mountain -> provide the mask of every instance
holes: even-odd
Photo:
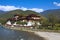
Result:
[[[43,12],[39,13],[43,16],[48,17],[49,14],[50,16],[50,14],[58,17],[59,19],[60,15],[60,9],[54,9],[52,10],[47,10]]]
[[[7,19],[11,18],[16,14],[20,15],[25,16],[29,14],[33,14],[40,15],[39,13],[29,10],[23,11],[24,10],[19,10],[18,8],[18,10],[6,11],[7,12],[1,11],[0,12],[0,23],[4,24],[5,22],[6,24]]]
[[[5,11],[0,10],[0,14],[3,14],[7,12]]]
[[[25,15],[32,14],[41,15],[45,17],[49,17],[47,16],[50,14],[57,16],[59,19],[60,15],[60,9],[57,9],[47,10],[43,12],[39,13],[29,10],[24,11],[19,9],[18,10],[14,10],[10,11],[7,12],[3,11],[0,10],[0,18],[9,18],[13,17],[13,15],[17,14],[21,15]]]
[[[25,15],[25,16],[29,14],[33,14],[40,15],[39,13],[29,10],[24,11],[19,9],[18,10],[14,10],[2,13],[1,11],[2,14],[0,14],[0,18],[10,18],[14,16],[15,14],[24,15]]]

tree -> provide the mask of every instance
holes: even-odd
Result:
[[[43,28],[48,27],[48,19],[44,17],[42,17],[41,20],[42,27],[45,27]]]
[[[49,14],[48,17],[49,23],[52,27],[53,28],[57,22],[58,21],[56,16],[52,14]]]

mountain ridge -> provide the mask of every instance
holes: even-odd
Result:
[[[42,16],[49,17],[47,16],[51,14],[58,17],[59,19],[60,15],[60,9],[54,9],[52,10],[47,10],[43,12],[40,13]]]

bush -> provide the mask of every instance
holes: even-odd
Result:
[[[60,24],[55,24],[56,27],[60,27]]]
[[[17,24],[23,24],[21,25],[26,24],[28,23],[26,22],[17,21]]]

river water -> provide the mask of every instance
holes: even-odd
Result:
[[[45,40],[43,38],[33,34],[33,33],[26,32],[22,31],[12,30],[4,28],[1,26],[0,27],[0,40]]]

